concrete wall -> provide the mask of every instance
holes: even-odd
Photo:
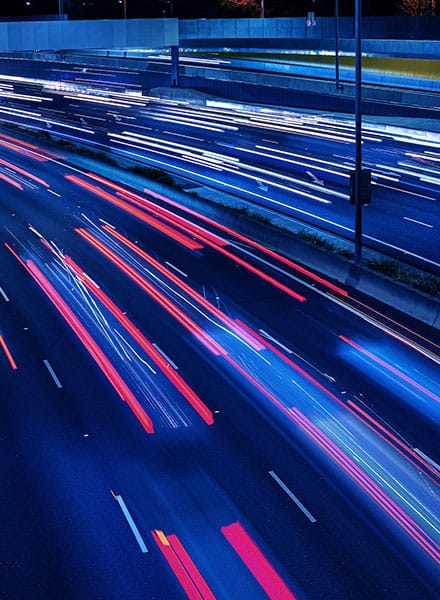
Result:
[[[179,35],[181,42],[188,40],[222,40],[226,41],[237,39],[287,40],[302,38],[334,38],[335,26],[334,17],[316,17],[316,27],[306,27],[306,17],[303,18],[251,19],[215,19],[187,20],[179,21]],[[402,17],[364,17],[362,21],[362,37],[376,39],[398,39],[440,40],[440,17]],[[354,38],[354,19],[350,17],[340,17],[339,22],[339,33],[341,38]]]
[[[13,22],[0,22],[0,52],[53,49],[107,48],[120,47],[150,47],[157,48],[166,47],[178,44],[178,19],[130,19],[128,20],[101,20],[67,21]]]
[[[248,47],[291,47],[300,42],[305,46],[307,42],[318,47],[321,42],[334,39],[335,23],[333,18],[316,18],[316,27],[307,27],[305,17],[292,19],[285,18],[271,19],[203,19],[199,20],[151,19],[56,21],[0,22],[0,52],[93,48],[113,48],[142,47],[161,48],[175,45],[224,46],[241,44]],[[440,17],[364,17],[362,36],[366,44],[371,40],[383,40],[387,46],[387,52],[402,54],[402,50],[393,47],[403,42],[394,39],[407,40],[405,49],[411,55],[414,40],[423,40],[425,54],[433,53],[427,40],[440,40]],[[352,17],[341,17],[339,21],[341,45],[354,37]],[[376,47],[382,46],[376,42]]]

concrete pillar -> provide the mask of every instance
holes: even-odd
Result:
[[[171,87],[179,87],[179,46],[171,46]]]

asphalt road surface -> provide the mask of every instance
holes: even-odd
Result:
[[[79,82],[59,82],[5,81],[0,116],[4,122],[20,124],[30,129],[42,129],[71,141],[85,143],[98,150],[109,150],[259,204],[350,240],[354,238],[354,206],[350,205],[350,173],[354,168],[355,147],[353,122],[328,115],[277,110],[264,107],[250,108],[223,102],[212,102],[207,106],[194,106],[185,101],[164,100],[137,95],[96,90],[103,75],[98,71],[85,69],[85,73],[75,73]],[[363,123],[363,167],[372,171],[371,203],[363,209],[364,245],[437,274],[440,268],[438,253],[440,238],[439,229],[440,171],[439,134],[394,128],[381,124]],[[88,90],[84,82],[89,79],[95,87]]]
[[[322,278],[234,231],[187,208],[176,191],[160,195],[145,179],[138,189],[128,186],[120,172],[112,180],[93,169],[68,166],[60,151],[47,152],[12,135],[0,135],[0,221],[1,521],[0,564],[2,597],[10,599],[233,598],[435,598],[440,588],[439,401],[440,343],[438,333]]]

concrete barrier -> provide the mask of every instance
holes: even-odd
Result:
[[[223,40],[225,46],[239,38],[250,40],[255,39],[264,40],[267,46],[271,40],[293,40],[302,38],[316,40],[323,38],[334,38],[335,30],[335,19],[331,17],[321,17],[317,14],[315,27],[306,27],[306,16],[297,18],[209,19],[185,20],[179,21],[179,37],[181,44],[193,41]],[[388,51],[392,52],[394,41],[398,45],[400,40],[440,40],[440,19],[436,17],[420,17],[398,16],[394,17],[362,17],[362,38],[367,39],[387,41]],[[354,17],[339,17],[339,30],[340,38],[354,39]],[[395,39],[398,31],[399,40]]]
[[[166,47],[178,44],[178,19],[128,19],[126,20],[101,20],[18,22],[0,22],[0,52],[6,52],[36,50],[45,50],[93,48],[105,48],[137,46],[148,47]]]
[[[434,328],[440,329],[440,302],[424,294],[369,270],[367,268],[354,266],[352,262],[341,258],[334,254],[301,241],[293,233],[260,223],[253,219],[216,205],[212,201],[188,199],[188,203],[211,218],[216,219],[227,226],[260,242],[269,248],[282,254],[318,273],[327,278],[335,280],[344,285],[361,292]],[[239,206],[247,203],[230,198],[231,205]],[[249,204],[250,210],[258,214],[258,207]],[[268,212],[266,211],[261,215],[267,217]],[[224,200],[225,194],[218,195]]]

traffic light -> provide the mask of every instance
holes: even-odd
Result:
[[[360,173],[360,198],[361,204],[366,205],[370,204],[371,200],[371,169],[362,169]],[[350,204],[355,204],[356,201],[355,196],[355,170],[350,170]]]

